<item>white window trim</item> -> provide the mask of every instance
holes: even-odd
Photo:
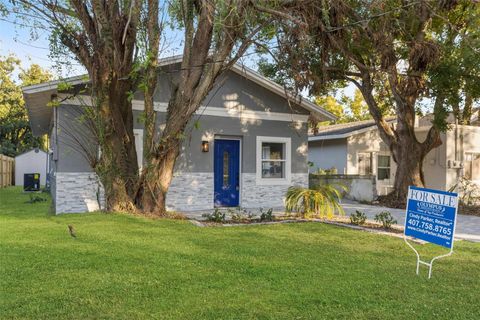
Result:
[[[256,185],[291,185],[291,138],[287,137],[280,137],[260,136],[256,136]],[[262,143],[285,143],[285,178],[262,178]]]
[[[140,139],[140,145],[137,146],[135,143],[135,147],[137,152],[137,161],[139,165],[139,172],[141,172],[143,165],[143,137],[144,139],[143,129],[133,129],[134,135],[134,137],[138,135],[139,135]]]
[[[375,157],[376,163],[376,173],[377,181],[383,181],[383,182],[392,180],[392,162],[393,160],[390,154],[385,152],[377,152]],[[381,156],[389,157],[389,167],[383,167],[379,166],[379,164],[378,157]],[[389,174],[390,172],[388,179],[379,179],[378,176],[379,173],[378,172],[379,169],[389,169]]]
[[[377,174],[374,172],[375,168],[375,162],[374,164],[375,157],[375,153],[372,151],[367,151],[357,151],[356,154],[356,171],[358,175],[362,175],[360,172],[360,163],[359,159],[361,154],[369,154],[370,156],[370,173],[365,175],[372,175]]]
[[[464,154],[464,160],[463,162],[465,166],[465,162],[467,162],[466,158],[467,154],[472,155],[472,156],[475,155],[480,154],[480,151],[465,151]],[[473,177],[470,181],[477,184],[480,184],[480,179],[473,179]],[[465,175],[465,171],[466,167],[465,169],[464,167],[462,175]]]

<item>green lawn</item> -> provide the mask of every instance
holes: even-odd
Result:
[[[49,203],[27,204],[28,197],[17,188],[0,189],[0,316],[5,319],[233,319],[479,319],[480,314],[480,245],[457,241],[454,255],[434,265],[433,278],[428,281],[424,268],[421,276],[416,276],[414,270],[415,256],[400,239],[315,223],[250,226],[222,228],[218,227],[199,228],[186,221],[154,220],[119,214],[75,214],[56,216],[49,214]],[[431,256],[443,250],[433,246],[421,246],[421,251]],[[67,231],[67,224],[75,225],[79,239],[72,239]]]

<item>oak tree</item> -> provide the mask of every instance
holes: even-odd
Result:
[[[398,1],[378,1],[343,0],[339,1],[304,1],[303,6],[277,15],[283,22],[279,28],[277,58],[280,64],[279,69],[289,70],[289,76],[293,79],[300,90],[307,89],[313,94],[322,93],[333,84],[352,83],[359,89],[378,128],[381,138],[389,148],[397,166],[393,192],[387,197],[400,205],[405,201],[408,185],[424,186],[422,163],[427,153],[441,144],[440,133],[445,127],[445,112],[434,109],[435,118],[434,123],[424,139],[417,138],[415,131],[415,118],[419,100],[426,96],[429,72],[438,64],[445,50],[440,44],[439,37],[434,32],[433,26],[444,23],[449,19],[448,13],[456,8],[458,1],[441,1],[437,2],[425,1],[408,2]],[[397,118],[395,126],[386,121],[385,112],[391,105]],[[474,7],[474,3],[465,1],[464,5]]]
[[[29,123],[21,88],[23,86],[41,83],[52,79],[52,74],[33,63],[28,69],[21,68],[21,61],[13,55],[4,57],[0,57],[0,154],[2,154],[13,157],[32,148],[44,148],[44,137],[37,137],[33,136]],[[14,73],[18,72],[18,79],[15,79]]]

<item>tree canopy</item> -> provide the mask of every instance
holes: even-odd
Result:
[[[21,68],[21,61],[13,55],[0,57],[0,154],[2,154],[13,157],[27,150],[37,147],[45,149],[45,139],[42,137],[34,137],[31,131],[21,89],[22,86],[36,84],[47,81],[52,79],[52,74],[34,63],[27,69]],[[15,79],[15,73],[18,73],[18,79]]]
[[[448,53],[449,46],[442,46],[443,27],[453,23],[450,15],[456,10],[478,10],[478,5],[470,1],[441,1],[437,2],[423,1],[410,2],[398,1],[377,1],[343,0],[304,2],[303,6],[278,14],[280,21],[277,38],[278,46],[275,56],[276,70],[282,70],[281,77],[293,79],[295,87],[300,91],[308,90],[312,95],[319,95],[349,83],[353,84],[359,89],[378,128],[381,138],[389,148],[397,166],[393,191],[389,198],[400,204],[404,202],[409,185],[423,186],[425,182],[421,165],[427,153],[441,144],[440,132],[445,129],[446,104],[437,102],[444,100],[439,94],[441,90],[428,90],[436,87],[428,81],[435,68]],[[415,119],[421,99],[429,96],[435,103],[433,125],[428,132],[425,139],[418,140],[415,133]],[[388,109],[394,110],[397,125],[393,126],[384,118]],[[465,25],[456,23],[461,27],[454,29],[456,36],[471,40],[469,32],[461,32]],[[450,82],[455,81],[444,72],[443,77],[449,77]],[[462,42],[456,37],[455,43]],[[459,20],[466,22],[464,16]]]
[[[94,148],[88,158],[104,187],[109,210],[143,211],[158,214],[166,213],[165,198],[173,176],[175,163],[186,135],[189,123],[218,78],[231,68],[264,33],[273,20],[269,12],[271,8],[284,10],[280,2],[240,0],[232,1],[208,0],[182,0],[163,2],[152,0],[101,1],[57,0],[20,0],[11,2],[18,19],[26,17],[36,17],[35,22],[51,31],[51,55],[70,54],[87,69],[89,77],[88,92],[93,99],[93,106],[85,106],[88,122],[101,152]],[[156,89],[158,75],[165,71],[157,63],[162,53],[159,40],[162,36],[164,17],[172,28],[184,34],[181,44],[183,54],[170,72],[176,73],[166,114],[165,127],[157,131],[153,99]],[[144,97],[144,112],[142,118],[145,124],[144,145],[144,163],[139,177],[133,126],[134,119],[131,101],[135,93],[142,93]]]
[[[338,99],[334,96],[330,95],[324,96],[319,96],[315,97],[314,102],[321,107],[335,115],[338,119],[331,123],[342,123],[366,120],[371,118],[368,108],[367,104],[366,104],[360,91],[356,89],[352,98],[344,94]],[[322,125],[325,123],[321,123]]]
[[[428,72],[428,87],[427,96],[434,98],[439,106],[436,110],[442,110],[453,113],[459,124],[470,124],[473,109],[480,106],[480,6],[473,6],[468,3],[463,3],[447,14],[444,21],[439,21],[432,28],[432,36],[436,39],[441,52],[441,57],[434,67]]]

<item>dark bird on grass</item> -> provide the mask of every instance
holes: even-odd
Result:
[[[76,238],[76,235],[74,227],[72,225],[68,225],[68,229],[70,234],[73,238]]]

